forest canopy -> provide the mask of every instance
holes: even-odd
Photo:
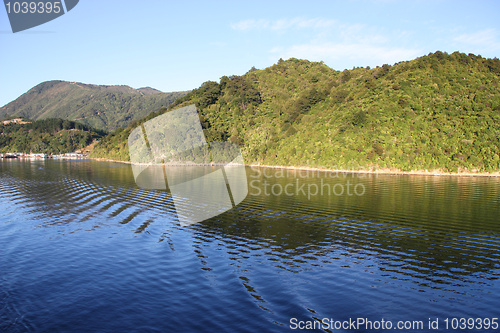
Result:
[[[76,151],[85,147],[93,142],[93,141],[103,137],[107,133],[101,130],[97,130],[85,125],[73,121],[58,119],[44,119],[31,122],[30,120],[24,119],[23,124],[19,123],[8,123],[0,122],[0,153],[12,152],[58,154]]]
[[[209,81],[174,102],[172,106],[160,110],[122,130],[105,137],[94,149],[93,156],[128,160],[127,136],[134,127],[160,114],[176,108],[192,104],[196,105],[208,141],[229,141],[241,145],[246,164],[254,164],[335,168],[393,168],[402,170],[485,171],[500,171],[500,60],[484,58],[478,55],[455,52],[451,54],[438,51],[413,60],[369,68],[360,67],[337,72],[323,63],[291,58],[261,70],[253,69],[241,76],[223,76],[219,82]]]

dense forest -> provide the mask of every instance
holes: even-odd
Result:
[[[90,144],[95,140],[102,138],[107,133],[101,130],[97,130],[85,125],[73,121],[58,119],[44,119],[31,122],[27,119],[25,124],[13,123],[6,123],[0,122],[0,153],[14,152],[56,154],[71,152],[82,149]]]
[[[176,100],[174,104],[105,137],[95,147],[92,156],[128,161],[127,138],[132,129],[147,120],[172,109],[192,104],[196,105],[208,141],[230,141],[241,145],[246,163],[253,164],[359,169],[390,168],[405,170],[481,171],[486,172],[500,171],[500,60],[456,52],[452,54],[439,51],[413,60],[374,68],[362,67],[341,71],[333,70],[321,62],[293,59],[283,61],[263,70],[252,69],[243,76],[224,76],[217,82],[206,82],[183,97]]]

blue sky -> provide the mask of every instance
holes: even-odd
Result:
[[[164,91],[176,91],[194,89],[206,80],[218,80],[222,75],[243,74],[252,67],[265,68],[277,62],[279,58],[287,59],[293,57],[325,62],[329,66],[337,70],[359,66],[374,66],[412,59],[436,51],[475,53],[487,57],[500,57],[500,1],[491,0],[463,1],[402,1],[383,0],[375,1],[247,1],[81,0],[71,12],[43,25],[15,34],[11,32],[5,8],[0,8],[0,107],[13,100],[40,82],[56,79],[108,85],[122,84],[137,88],[148,86]]]

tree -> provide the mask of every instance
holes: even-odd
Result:
[[[259,70],[254,66],[251,67],[251,68],[246,74]]]
[[[220,85],[216,82],[212,81],[208,81],[204,83],[203,83],[198,92],[200,95],[197,107],[202,108],[204,108],[215,103],[218,99],[221,93]]]
[[[351,71],[350,71],[346,69],[346,71],[345,69],[341,75],[341,78],[340,79],[342,83],[346,83],[347,82],[351,79]]]

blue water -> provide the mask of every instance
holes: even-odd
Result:
[[[305,324],[327,318],[341,321],[360,318],[376,321],[421,321],[426,324],[423,330],[391,330],[399,332],[427,332],[429,318],[438,319],[443,332],[445,318],[499,318],[500,311],[500,180],[496,178],[371,175],[367,176],[288,172],[277,174],[275,169],[247,169],[249,182],[254,181],[247,198],[235,208],[207,221],[180,228],[170,193],[166,191],[138,189],[129,166],[124,164],[87,161],[42,161],[36,162],[0,161],[0,332],[290,332],[293,318]],[[339,189],[348,183],[363,185],[363,195],[295,193],[291,195],[264,192],[264,181],[277,192],[288,184],[328,184]],[[357,331],[383,332],[360,327]]]

